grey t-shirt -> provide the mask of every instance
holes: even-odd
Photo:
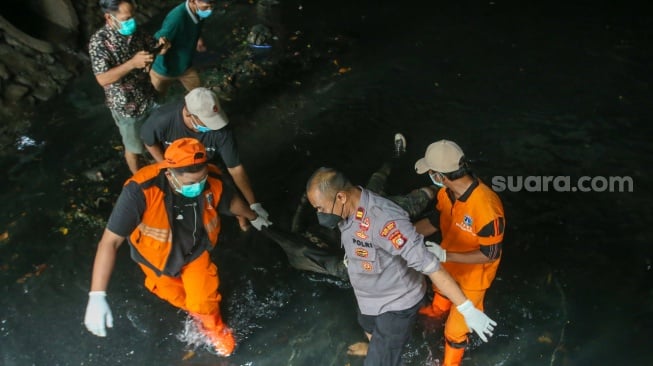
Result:
[[[236,141],[230,124],[218,130],[214,130],[203,133],[194,131],[188,128],[184,123],[182,115],[182,111],[184,106],[184,100],[171,103],[162,106],[153,111],[143,125],[140,132],[141,138],[146,145],[151,146],[157,144],[161,144],[164,151],[173,142],[180,138],[190,137],[199,140],[205,147],[209,160],[216,163],[220,166],[224,164],[228,168],[232,168],[241,164]]]
[[[351,283],[355,293],[361,313],[365,315],[377,315],[390,311],[404,310],[412,307],[422,300],[426,290],[425,274],[434,272],[440,267],[436,257],[426,249],[422,235],[417,233],[406,212],[393,202],[362,188],[359,206],[354,214],[339,223],[341,238],[348,260],[348,271]]]

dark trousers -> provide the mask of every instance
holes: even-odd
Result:
[[[422,303],[420,302],[413,307],[404,310],[387,312],[376,316],[362,315],[359,309],[358,318],[359,323],[366,333],[372,334],[368,350],[367,355],[364,361],[364,366],[396,366],[401,365],[401,358],[404,347],[409,340],[416,320],[418,310]]]

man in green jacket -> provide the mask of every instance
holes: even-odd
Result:
[[[192,66],[192,62],[195,52],[203,52],[207,50],[200,35],[204,20],[211,15],[215,2],[214,0],[187,0],[171,10],[164,20],[160,30],[155,33],[155,38],[163,38],[172,45],[165,54],[156,56],[150,72],[150,78],[154,87],[161,96],[165,95],[171,83],[175,80],[179,80],[184,87],[188,91],[200,86],[200,80],[198,72]]]

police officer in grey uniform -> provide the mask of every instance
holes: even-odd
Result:
[[[423,274],[427,275],[443,294],[453,302],[464,317],[469,329],[475,331],[483,341],[487,341],[487,336],[491,336],[496,323],[473,306],[435,256],[426,249],[423,236],[416,232],[407,213],[393,202],[360,187],[353,186],[342,173],[330,168],[320,168],[309,178],[306,189],[309,202],[316,209],[319,223],[328,228],[338,227],[341,232],[341,241],[345,250],[349,276],[358,304],[358,321],[370,341],[364,365],[385,366],[400,365],[403,348],[409,339],[420,306],[426,292],[426,284]]]

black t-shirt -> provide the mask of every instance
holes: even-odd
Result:
[[[196,139],[203,143],[206,149],[208,158],[219,165],[223,163],[228,168],[232,168],[241,164],[236,142],[233,134],[233,130],[229,124],[218,130],[214,130],[204,133],[194,131],[188,128],[184,123],[182,114],[183,112],[184,100],[167,104],[153,111],[143,125],[141,129],[141,138],[146,145],[151,146],[160,143],[164,150],[176,139],[187,137],[191,137]]]
[[[165,274],[177,277],[182,266],[198,257],[206,249],[211,247],[202,220],[200,209],[200,201],[205,196],[201,195],[194,198],[187,198],[173,191],[162,172],[156,179],[161,180],[165,195],[172,198],[172,240],[173,244],[170,258],[167,265]],[[145,209],[145,197],[143,191],[136,182],[131,181],[124,187],[114,207],[107,224],[107,229],[120,236],[127,237],[133,232],[140,223]],[[218,207],[218,212],[222,215],[234,216],[229,209],[235,190],[231,184],[223,183],[223,190]]]

